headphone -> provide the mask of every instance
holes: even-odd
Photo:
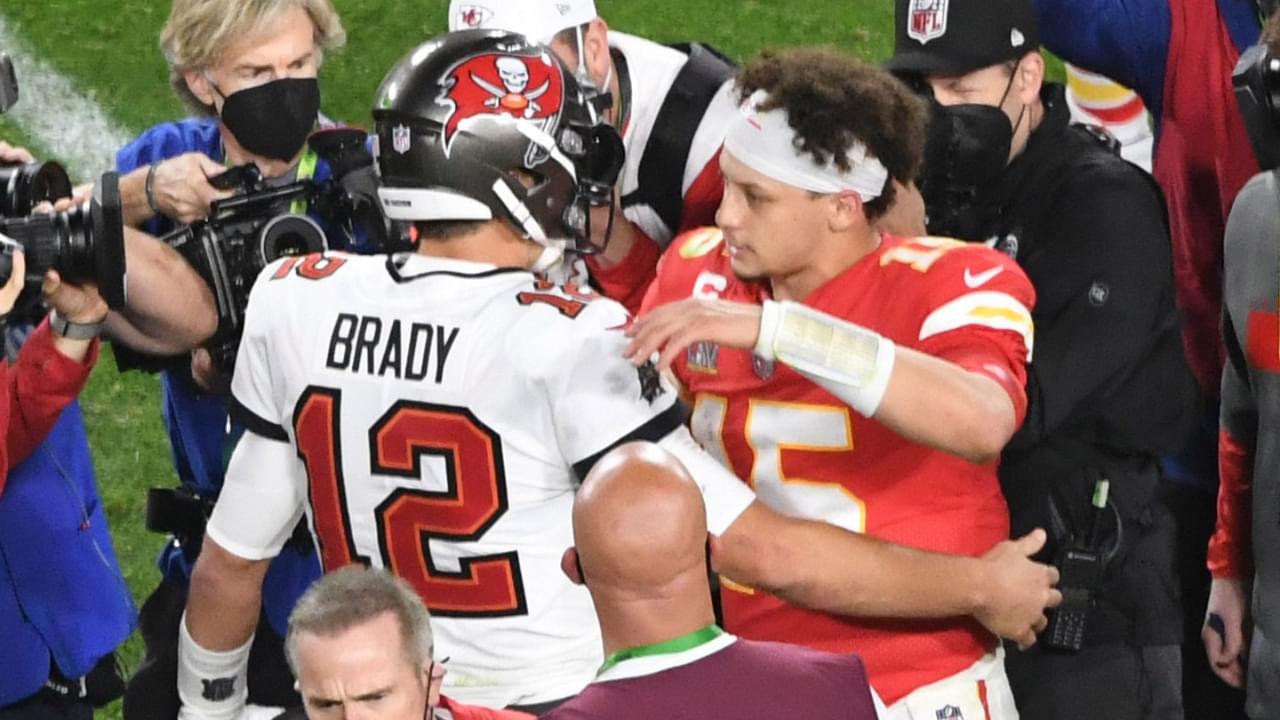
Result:
[[[1246,49],[1242,54],[1232,74],[1233,89],[1257,159],[1262,170],[1267,171],[1280,167],[1280,59],[1272,55],[1266,44],[1260,43]]]

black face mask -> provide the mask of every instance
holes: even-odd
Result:
[[[317,78],[284,78],[239,91],[225,97],[220,119],[240,144],[250,152],[263,157],[285,161],[292,160],[302,148],[316,123],[320,105],[320,94]]]
[[[934,100],[925,153],[925,170],[920,189],[926,204],[928,231],[933,234],[950,236],[966,240],[983,240],[989,229],[990,212],[982,206],[982,199],[1001,177],[1008,163],[1014,128],[1002,108],[980,104],[942,105]]]

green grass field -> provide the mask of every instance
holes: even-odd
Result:
[[[135,134],[155,123],[182,116],[181,108],[170,92],[165,64],[158,50],[158,34],[170,8],[167,0],[29,0],[0,6],[0,19],[42,60],[73,81],[81,93],[96,100],[116,122]],[[802,4],[777,0],[625,0],[599,0],[600,13],[617,29],[664,41],[702,39],[743,60],[761,48],[811,44],[835,45],[869,60],[883,59],[891,52],[893,5],[887,0],[808,0]],[[117,373],[108,354],[96,371],[83,400],[101,487],[124,572],[139,601],[159,579],[152,562],[162,540],[142,528],[145,489],[154,485],[172,485],[175,481],[159,416],[158,379],[148,375]],[[330,116],[367,126],[370,103],[383,73],[412,46],[444,28],[447,0],[335,0],[349,34],[347,47],[329,57],[321,73],[325,110]],[[28,144],[29,134],[0,116],[0,136]],[[127,669],[140,657],[141,643],[136,637],[121,652]],[[92,178],[106,168],[72,168],[80,179]],[[119,717],[118,703],[101,715],[108,718]],[[33,147],[38,154],[48,155],[46,148]]]

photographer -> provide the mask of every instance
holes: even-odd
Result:
[[[91,718],[95,707],[118,697],[124,687],[112,652],[133,631],[134,608],[114,553],[102,502],[96,489],[88,444],[75,396],[83,386],[98,351],[97,333],[108,307],[93,285],[78,287],[63,283],[57,272],[48,272],[43,281],[44,298],[55,311],[34,328],[15,311],[4,329],[9,367],[0,387],[9,397],[0,404],[7,422],[5,445],[7,468],[0,497],[0,670],[0,719]],[[26,265],[22,251],[13,252],[9,280],[0,294],[0,308],[7,314],[15,307],[35,307],[33,292],[21,293]],[[30,157],[4,146],[10,157]]]
[[[268,186],[277,187],[296,181],[328,182],[332,168],[305,143],[314,130],[332,125],[319,114],[320,97],[316,76],[325,52],[343,45],[345,34],[330,0],[175,0],[160,39],[175,92],[194,116],[152,127],[117,154],[125,223],[158,236],[208,216],[211,203],[231,196],[209,181],[231,167],[255,164]],[[163,581],[143,606],[140,619],[147,654],[129,684],[123,709],[126,719],[174,717],[178,709],[176,674],[178,626],[185,603],[190,570],[201,543],[205,516],[223,483],[224,453],[242,429],[228,424],[226,398],[216,390],[226,382],[213,369],[209,353],[202,350],[187,358],[166,360],[162,367],[163,412],[182,489],[152,493],[166,501],[152,505],[151,519],[174,534],[159,558]],[[264,614],[256,637],[251,703],[276,706],[299,704],[280,644],[289,612],[298,596],[321,571],[309,538],[290,544],[273,565],[265,584]],[[329,247],[350,247],[344,236],[303,200],[282,201],[272,214],[307,213],[325,232]],[[162,285],[152,289],[182,303],[181,289]],[[140,361],[118,352],[116,357],[125,363]]]

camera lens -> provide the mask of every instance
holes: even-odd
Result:
[[[70,284],[97,283],[100,292],[110,307],[118,308],[124,305],[126,291],[123,222],[116,173],[104,173],[95,187],[95,199],[86,201],[63,212],[32,215],[17,219],[0,217],[0,234],[6,235],[22,246],[26,258],[28,285],[38,297],[41,276],[49,269],[55,269]]]
[[[322,252],[328,248],[323,230],[311,219],[303,215],[285,214],[274,218],[264,225],[261,231],[259,248],[264,266],[283,256],[307,255]]]
[[[0,217],[16,218],[28,216],[38,203],[72,196],[72,188],[70,180],[65,170],[56,162],[42,162],[0,168]]]
[[[0,220],[0,232],[21,243],[25,252],[29,278],[37,279],[50,269],[55,269],[69,282],[75,283],[95,280],[93,257],[94,236],[92,224],[87,221],[90,206],[87,202],[60,213],[34,215],[25,218]]]

